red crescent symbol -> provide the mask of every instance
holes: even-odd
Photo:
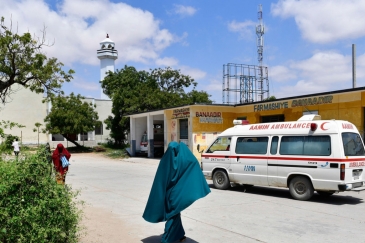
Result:
[[[325,122],[321,124],[320,128],[323,130],[329,130],[324,128],[324,124],[328,123],[329,122]]]

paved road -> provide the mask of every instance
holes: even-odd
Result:
[[[310,201],[298,201],[291,199],[288,189],[264,187],[254,187],[245,192],[242,187],[235,187],[225,191],[213,189],[212,182],[208,181],[211,187],[212,192],[206,197],[197,201],[182,213],[182,220],[188,239],[185,243],[196,242],[209,243],[276,242],[365,242],[365,192],[360,193],[350,192],[340,193],[327,198],[323,198],[316,194]],[[72,154],[70,171],[66,182],[71,185],[73,189],[81,189],[80,198],[85,201],[87,206],[85,215],[88,219],[88,235],[83,238],[82,242],[106,242],[110,243],[129,242],[158,243],[164,228],[164,223],[152,224],[143,220],[142,216],[159,161],[155,159],[132,158],[123,160],[115,160],[93,154]]]

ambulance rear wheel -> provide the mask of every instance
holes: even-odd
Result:
[[[297,200],[301,200],[303,201],[308,200],[313,196],[314,192],[314,190],[310,180],[306,177],[302,176],[296,176],[290,181],[289,188],[290,193],[293,198]]]
[[[230,187],[230,182],[228,177],[225,171],[221,170],[218,170],[214,172],[213,177],[213,182],[214,186],[218,189],[224,190]]]

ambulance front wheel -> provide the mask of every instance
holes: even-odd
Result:
[[[314,192],[314,190],[311,182],[307,177],[301,176],[296,176],[290,181],[289,188],[290,193],[293,198],[297,200],[304,200],[302,201],[308,200],[313,196]]]
[[[213,182],[214,186],[218,189],[224,190],[229,188],[230,186],[230,182],[228,177],[225,171],[221,170],[218,170],[214,172],[213,177]]]

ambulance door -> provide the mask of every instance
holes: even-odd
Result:
[[[269,137],[265,136],[259,136],[245,137],[239,136],[236,141],[236,145],[232,153],[232,161],[231,167],[235,182],[240,184],[261,185],[268,185],[267,175],[268,171],[267,166],[267,161],[268,145]]]
[[[268,160],[268,184],[271,186],[277,186],[278,180],[277,181],[278,171],[278,166],[277,168],[278,162],[278,154],[279,136],[274,136],[270,138],[272,139],[271,140],[269,153]]]
[[[212,173],[215,168],[220,168],[225,169],[228,173],[229,175],[229,169],[231,161],[230,160],[231,141],[231,137],[218,137],[202,155],[202,162],[203,174],[207,176],[213,176]],[[227,176],[231,177],[230,175]]]

